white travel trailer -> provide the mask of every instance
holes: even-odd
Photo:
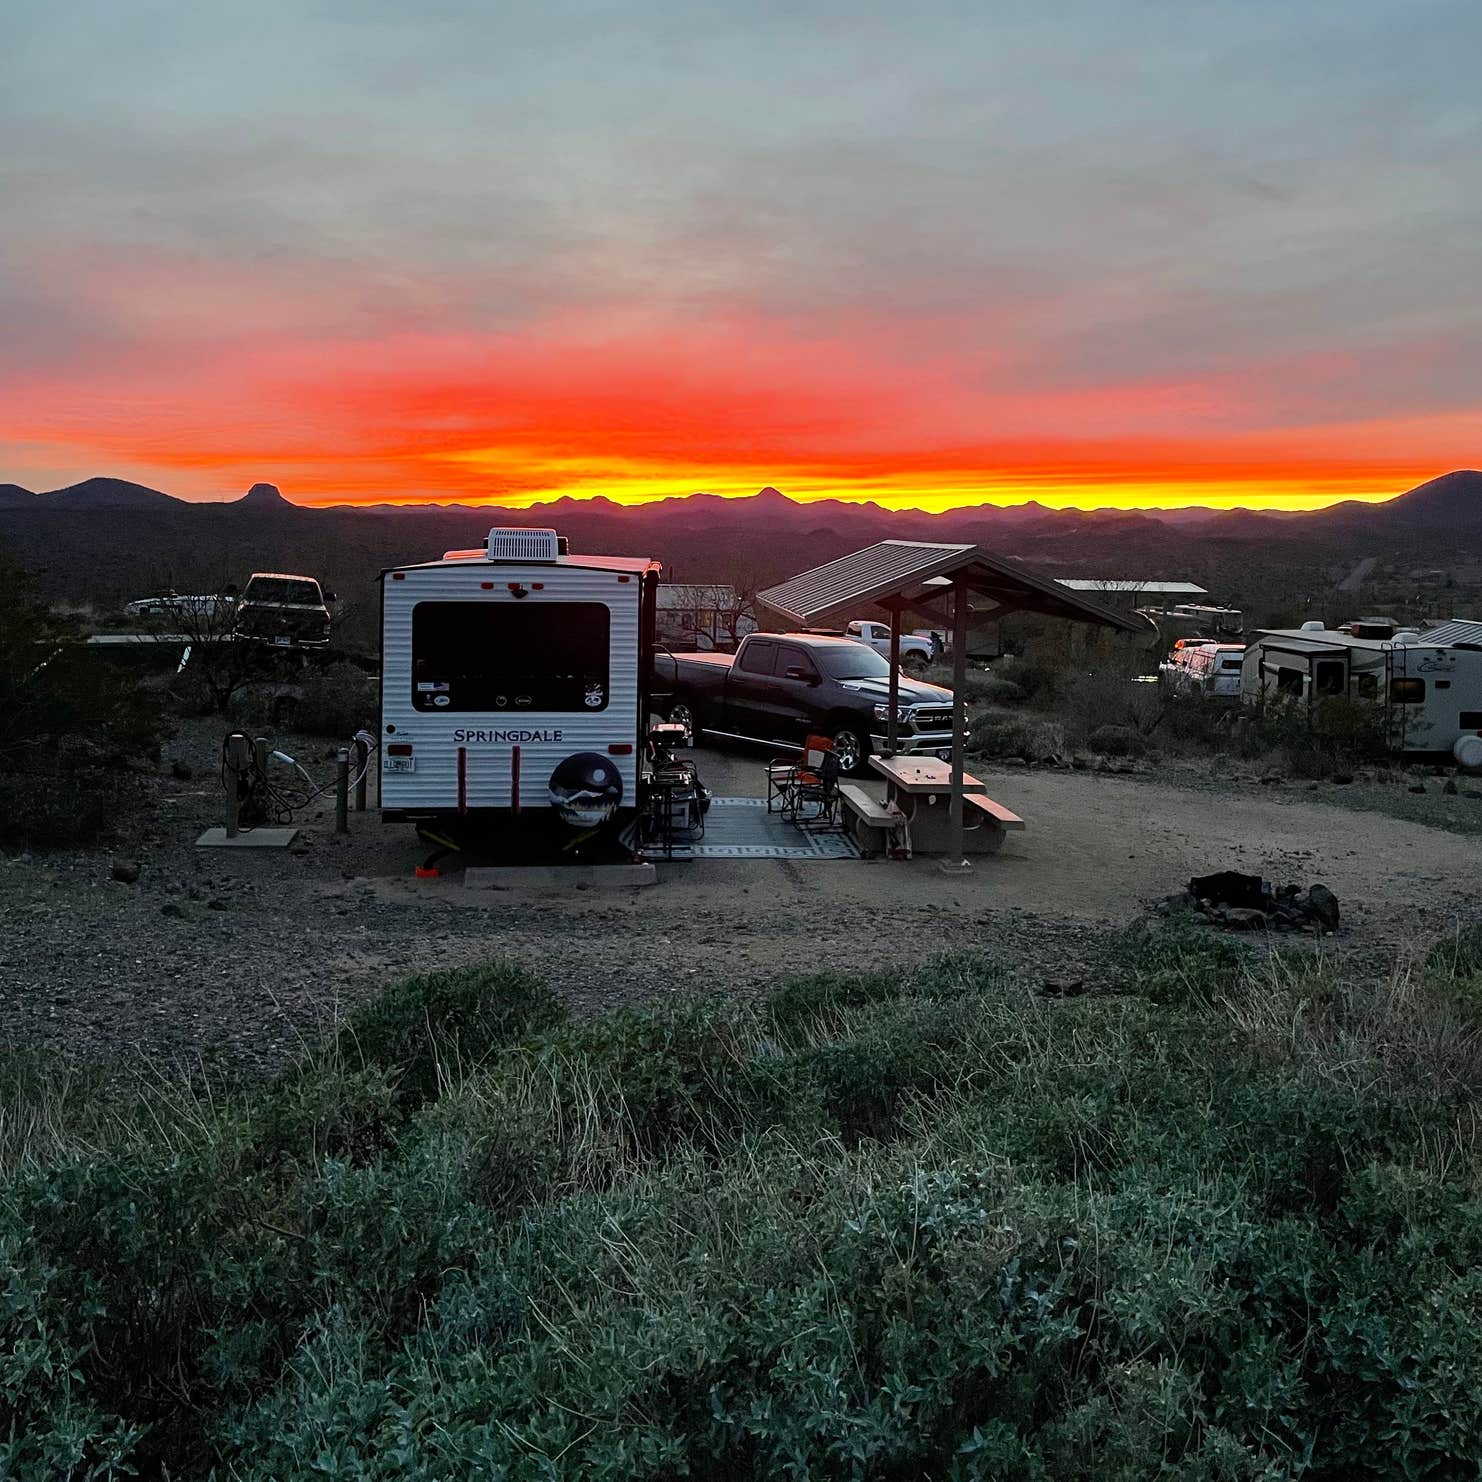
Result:
[[[522,837],[544,825],[585,833],[630,819],[637,804],[652,662],[658,563],[645,557],[571,555],[553,529],[493,529],[483,549],[449,552],[441,559],[382,572],[381,801],[383,819],[438,826],[446,835],[519,829]]]
[[[1263,631],[1248,645],[1242,671],[1242,698],[1249,703],[1278,700],[1311,704],[1326,696],[1345,697],[1383,707],[1390,746],[1399,753],[1450,753],[1467,767],[1482,765],[1482,622],[1455,620],[1423,632],[1401,631],[1388,638],[1359,638],[1346,629],[1331,630],[1314,621],[1299,629]]]

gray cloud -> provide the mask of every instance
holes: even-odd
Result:
[[[1346,412],[1482,397],[1482,361],[1446,349],[1387,378],[1384,355],[1429,339],[1459,345],[1480,328],[1472,301],[1482,235],[1482,110],[1473,75],[1482,11],[1455,0],[1357,0],[1340,8],[1257,0],[1217,8],[1171,0],[964,0],[960,3],[640,3],[264,0],[250,8],[159,0],[12,0],[0,62],[0,184],[7,224],[0,250],[0,368],[111,354],[156,321],[135,301],[109,299],[107,263],[208,263],[223,292],[169,331],[208,344],[242,334],[251,315],[284,332],[372,339],[386,323],[432,332],[514,333],[553,314],[604,311],[677,323],[742,312],[818,330],[871,318],[903,351],[957,349],[990,386],[1007,373],[1027,388],[1237,374],[1242,367],[1349,350],[1369,371],[1341,387]],[[232,277],[280,289],[233,300]],[[1280,424],[1292,406],[1251,413]]]

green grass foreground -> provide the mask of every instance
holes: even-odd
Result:
[[[1265,956],[1178,923],[1112,938],[1092,994],[1044,998],[987,957],[949,956],[902,980],[830,976],[793,980],[756,1005],[688,1001],[572,1022],[524,971],[505,965],[413,979],[356,1012],[327,1043],[269,1084],[224,1090],[142,1078],[125,1088],[60,1063],[16,1056],[0,1066],[0,1476],[226,1478],[1210,1478],[1475,1476],[1482,1441],[1482,1190],[1477,1101],[1482,1065],[1476,1018],[1482,936],[1466,932],[1381,982],[1346,982],[1309,955]]]

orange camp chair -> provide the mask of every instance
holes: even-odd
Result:
[[[829,823],[834,820],[838,805],[838,785],[839,771],[832,741],[825,736],[811,735],[804,740],[801,758],[779,758],[768,764],[768,811],[780,811],[783,817],[798,823]]]

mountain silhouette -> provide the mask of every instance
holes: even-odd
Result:
[[[104,509],[122,509],[165,508],[179,501],[164,492],[124,480],[104,477],[93,477],[80,483],[37,495],[49,508]]]
[[[1041,505],[963,507],[937,513],[888,509],[875,502],[834,499],[798,502],[770,485],[753,496],[730,498],[702,493],[635,505],[565,497],[541,506],[510,509],[491,504],[296,506],[271,484],[258,483],[233,502],[190,502],[123,480],[96,478],[50,493],[34,494],[16,485],[0,485],[0,545],[42,576],[52,593],[108,604],[162,588],[210,590],[243,580],[254,570],[304,571],[327,581],[342,597],[374,603],[376,577],[383,568],[482,544],[491,526],[554,527],[578,550],[649,555],[664,563],[667,580],[767,583],[885,538],[982,544],[1001,554],[1041,563],[1053,575],[1116,578],[1186,577],[1234,599],[1247,582],[1281,573],[1305,583],[1323,569],[1385,551],[1434,563],[1439,541],[1449,557],[1469,551],[1482,560],[1482,473],[1458,469],[1382,504],[1353,503],[1309,514],[1213,510],[1197,522],[1134,509],[1050,510]]]
[[[260,482],[252,485],[246,493],[233,503],[234,508],[257,511],[279,511],[296,508],[290,501],[286,499],[275,484]]]
[[[1482,471],[1464,469],[1450,472],[1416,487],[1388,505],[1378,507],[1389,512],[1393,518],[1413,528],[1440,529],[1461,529],[1482,521]]]

